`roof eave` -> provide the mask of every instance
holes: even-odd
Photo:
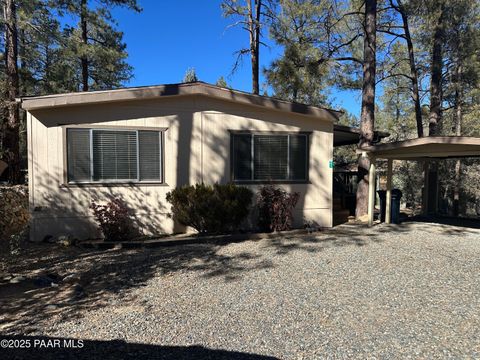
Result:
[[[200,82],[194,83],[176,84],[152,86],[133,88],[128,88],[105,91],[85,92],[43,96],[39,97],[25,97],[20,99],[23,109],[30,111],[70,106],[75,106],[121,102],[123,101],[148,100],[163,97],[197,95],[210,97],[243,104],[267,108],[280,111],[298,113],[311,116],[320,117],[333,121],[338,119],[342,112],[334,110],[316,107],[298,103],[289,102],[273,98],[251,94],[235,90],[223,88]]]

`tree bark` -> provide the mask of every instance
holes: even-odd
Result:
[[[440,14],[434,29],[431,62],[430,100],[429,129],[429,136],[434,136],[438,134],[438,127],[440,124],[442,116],[442,80],[443,58],[444,27],[444,6],[442,3],[440,10]]]
[[[260,26],[261,14],[262,0],[256,0],[256,10],[255,14],[256,18],[255,23],[255,53],[254,60],[252,60],[253,74],[254,74],[253,85],[254,94],[259,94],[259,65],[260,57],[259,59],[260,53],[260,36],[261,24]]]
[[[434,31],[431,57],[430,90],[430,102],[429,125],[429,136],[433,136],[438,135],[438,128],[441,122],[442,116],[442,99],[443,95],[442,90],[443,53],[444,29],[444,5],[440,4],[440,11]],[[425,183],[424,187],[427,188],[427,181],[429,182],[427,196],[427,213],[437,213],[438,197],[438,166],[435,160],[426,163],[426,171],[428,171],[428,176],[425,177]]]
[[[260,36],[260,28],[261,12],[262,0],[254,0],[254,7],[252,7],[251,0],[247,0],[249,30],[250,36],[250,51],[251,57],[252,79],[252,93],[259,95],[259,58]]]
[[[374,134],[375,89],[376,61],[376,24],[377,0],[365,0],[365,11],[364,30],[365,28],[364,45],[363,78],[361,118],[359,147],[367,146],[373,144]],[[366,157],[360,156],[358,160],[358,181],[356,199],[356,217],[359,218],[367,214],[368,208],[368,171],[370,164],[370,160]]]
[[[45,55],[44,76],[44,84],[47,95],[53,93],[53,90],[51,84],[49,80],[51,77],[51,64],[50,47],[47,43],[45,46]]]
[[[413,44],[409,27],[408,16],[405,8],[401,1],[398,1],[398,10],[401,16],[404,30],[405,38],[407,45],[409,60],[411,83],[412,81],[412,98],[414,102],[415,113],[417,129],[417,134],[419,138],[424,136],[421,106],[420,101],[418,79],[418,73],[415,61],[415,57]]]
[[[80,19],[81,31],[81,38],[84,45],[84,52],[81,58],[82,78],[82,90],[87,91],[90,89],[88,84],[89,78],[88,59],[85,53],[86,47],[88,43],[87,17],[87,0],[82,0],[81,3]]]
[[[3,144],[5,151],[5,158],[8,164],[9,174],[9,181],[14,184],[21,182],[20,163],[19,138],[19,128],[20,124],[18,104],[16,102],[19,92],[18,55],[18,38],[15,0],[6,0],[4,5],[5,27],[5,55],[6,87],[5,101],[6,103],[6,121],[4,125],[4,133]]]
[[[463,99],[463,94],[461,84],[462,71],[462,67],[460,58],[459,57],[455,75],[456,79],[455,102],[455,115],[456,119],[455,128],[455,136],[462,136],[462,127],[463,109],[462,105]],[[461,159],[456,159],[455,172],[454,194],[453,205],[453,215],[458,216],[460,212],[460,199],[461,177]]]
[[[25,61],[26,61],[26,56],[25,51],[27,48],[27,46],[24,29],[20,29],[17,34],[18,52],[18,61],[16,62],[20,64],[20,69],[26,69],[27,65]],[[22,77],[25,76],[25,72],[19,72],[19,94],[26,95],[28,91],[27,86],[27,80]]]

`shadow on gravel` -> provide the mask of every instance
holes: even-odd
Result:
[[[10,348],[6,349],[2,349],[2,359],[22,360],[51,359],[84,359],[88,360],[93,359],[150,359],[181,360],[200,359],[223,360],[233,359],[258,360],[275,360],[275,357],[232,351],[211,349],[200,346],[169,346],[153,345],[137,343],[129,343],[122,340],[102,341],[70,339],[65,338],[9,336],[1,338],[13,345],[30,344],[30,348],[16,349]]]
[[[74,319],[82,316],[83,312],[113,305],[129,305],[138,307],[142,311],[148,311],[148,304],[134,298],[133,289],[147,285],[148,281],[157,276],[168,277],[178,272],[195,272],[204,277],[216,277],[228,282],[239,280],[245,273],[276,267],[275,258],[270,258],[271,252],[262,253],[261,248],[268,248],[280,256],[285,256],[294,251],[318,253],[330,248],[349,246],[362,247],[385,241],[384,232],[393,232],[393,241],[402,241],[401,234],[417,229],[430,229],[431,225],[423,224],[406,223],[399,225],[382,225],[371,228],[359,225],[344,225],[317,233],[298,235],[289,235],[276,238],[260,240],[260,246],[250,252],[221,251],[229,244],[206,243],[174,246],[159,248],[149,248],[109,250],[104,251],[83,249],[74,247],[66,248],[51,244],[28,244],[22,255],[15,257],[7,255],[2,256],[3,273],[0,277],[0,334],[27,334],[41,330],[42,326],[53,319],[59,322]],[[11,274],[20,275],[12,279]],[[445,231],[444,227],[437,231]]]
[[[227,281],[235,281],[248,272],[271,268],[275,266],[273,260],[260,252],[240,252],[227,255],[221,251],[227,244],[208,243],[172,246],[164,248],[114,249],[104,251],[72,247],[66,248],[51,244],[29,244],[20,257],[2,259],[7,274],[22,275],[15,279],[1,275],[0,280],[0,334],[28,334],[40,330],[44,324],[52,318],[59,322],[81,317],[83,311],[121,304],[134,305],[148,312],[148,304],[143,304],[135,298],[131,290],[147,285],[148,281],[158,275],[168,276],[177,272],[196,272],[205,277],[219,277]],[[294,235],[262,240],[262,245],[274,248],[278,255],[286,255],[292,251],[320,252],[328,247],[345,246],[364,246],[371,242],[379,242],[378,233],[367,228],[361,229],[354,227],[339,227],[334,229],[313,234]]]
[[[303,251],[313,253],[322,251],[328,248],[348,246],[364,246],[370,243],[380,243],[384,241],[379,238],[379,233],[374,229],[359,225],[344,225],[338,227],[300,236],[289,236],[273,239],[265,240],[267,247],[274,248],[277,254],[284,255],[292,251]]]
[[[41,329],[43,322],[54,316],[61,321],[81,316],[83,310],[92,310],[119,302],[129,304],[134,300],[130,290],[143,286],[156,275],[168,275],[177,272],[197,272],[206,277],[224,277],[224,281],[234,281],[245,272],[273,267],[272,261],[259,255],[244,252],[229,256],[218,253],[222,246],[207,243],[191,245],[175,246],[165,248],[103,251],[75,248],[63,248],[57,245],[47,244],[29,244],[28,252],[17,258],[12,258],[6,268],[7,274],[21,275],[13,279],[0,275],[0,333],[9,334],[28,333]]]

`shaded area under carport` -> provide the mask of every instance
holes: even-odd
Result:
[[[388,160],[387,175],[386,220],[386,224],[391,222],[391,192],[393,160],[400,160],[423,161],[425,164],[425,188],[422,210],[427,216],[427,210],[433,208],[436,213],[436,206],[429,206],[434,202],[436,205],[437,197],[436,191],[429,191],[429,187],[434,186],[438,191],[438,178],[431,178],[432,174],[428,170],[428,162],[454,158],[465,158],[480,157],[480,138],[474,137],[450,136],[443,137],[427,137],[369,146],[358,149],[357,153],[370,158],[369,181],[369,195],[368,208],[369,226],[373,225],[375,200],[375,189],[376,163],[376,159],[384,159]]]

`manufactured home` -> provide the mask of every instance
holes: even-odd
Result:
[[[169,191],[183,184],[232,182],[250,187],[255,192],[261,184],[275,183],[289,191],[299,192],[300,198],[295,210],[295,226],[300,227],[307,222],[322,227],[332,227],[334,214],[333,187],[333,147],[358,142],[358,130],[336,124],[341,113],[333,110],[293,103],[219,87],[200,82],[191,83],[129,88],[104,91],[85,92],[21,98],[21,106],[27,111],[29,192],[32,217],[31,239],[39,241],[50,235],[70,234],[80,239],[99,237],[98,231],[89,208],[92,199],[101,202],[113,198],[122,199],[133,212],[142,231],[146,234],[172,233],[185,230],[168,217],[169,205],[165,199]]]

